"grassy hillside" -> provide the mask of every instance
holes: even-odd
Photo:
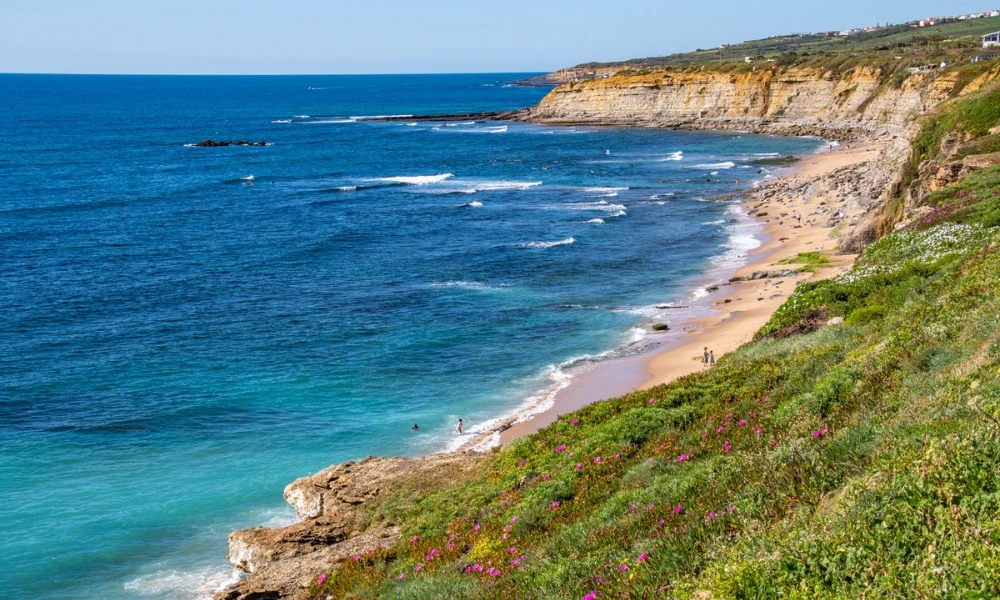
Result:
[[[477,476],[451,492],[417,496],[402,490],[369,510],[370,524],[400,524],[407,534],[397,547],[367,553],[315,577],[315,598],[827,598],[1000,597],[1000,197],[1000,167],[993,166],[931,196],[924,216],[869,247],[851,271],[837,279],[802,284],[752,342],[722,359],[715,368],[654,389],[591,405],[497,452]],[[1000,117],[983,108],[1000,106],[1000,92],[994,91],[944,106],[941,115],[958,115],[944,128],[970,127],[985,137]],[[932,116],[928,131],[944,121]]]
[[[965,49],[973,51],[981,48],[980,36],[1000,30],[1000,17],[945,23],[934,27],[917,28],[910,25],[899,25],[870,32],[864,32],[847,36],[828,36],[823,34],[803,35],[786,35],[734,44],[726,48],[703,49],[660,57],[640,58],[613,63],[586,63],[580,67],[602,67],[611,66],[652,67],[721,62],[743,61],[746,56],[757,57],[778,58],[785,55],[853,53],[863,51],[867,53],[882,52],[895,54],[910,53],[918,56],[935,55],[943,50]]]

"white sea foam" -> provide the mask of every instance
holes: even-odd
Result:
[[[460,122],[445,123],[445,127],[457,127],[464,126],[475,125],[475,121],[462,121]]]
[[[473,207],[482,207],[484,203],[477,201],[473,201],[468,203],[464,206]]]
[[[293,121],[290,119],[281,119],[277,120],[272,120],[271,123],[274,124],[285,124],[290,123]]]
[[[405,124],[406,126],[413,127],[417,126],[419,124],[416,122],[409,122]]]
[[[351,118],[347,119],[334,119],[312,120],[305,122],[308,124],[341,124],[356,123],[358,120]]]
[[[690,168],[694,169],[705,170],[730,169],[736,166],[736,163],[729,161],[724,161],[726,162],[713,163],[694,165]]]
[[[683,160],[683,156],[684,156],[682,151],[677,151],[663,157],[657,158],[655,162],[660,162],[679,161]]]
[[[712,226],[724,224],[727,222],[726,219],[719,219],[721,220],[716,220],[707,222],[703,222],[702,225],[708,226]]]
[[[255,179],[254,174],[253,176],[252,174],[245,177],[240,178],[245,181],[254,181]]]
[[[427,185],[441,182],[453,177],[451,173],[444,174],[420,176],[396,176],[376,179],[379,181],[411,185]]]
[[[586,223],[591,224],[604,224],[605,220],[600,218],[597,218],[586,221]]]
[[[393,118],[394,119],[399,119],[410,118],[414,116],[411,114],[394,114],[392,115],[373,115],[351,116],[350,119],[354,121],[364,120],[387,119]]]
[[[296,115],[294,118],[302,119],[306,119],[311,118],[310,115]]]
[[[581,202],[558,205],[550,208],[562,210],[597,211],[615,213],[621,212],[626,210],[626,206],[622,204],[611,204],[604,200],[594,202]]]
[[[525,190],[543,185],[541,181],[526,182],[502,180],[504,181],[473,181],[468,189],[474,192],[489,191],[514,190]]]
[[[520,247],[532,249],[543,249],[557,246],[574,244],[576,241],[574,237],[570,237],[563,240],[549,242],[545,241],[529,242],[520,245],[522,246]]]
[[[192,571],[163,570],[137,577],[125,583],[124,590],[146,596],[153,596],[163,598],[196,598],[200,600],[210,600],[214,595],[238,581],[244,576],[236,569],[217,569],[206,568]]]
[[[603,197],[612,197],[617,196],[618,192],[628,190],[628,187],[586,187],[581,190],[582,192],[590,194],[599,194]]]
[[[478,291],[501,291],[508,290],[513,287],[512,284],[498,284],[492,285],[476,281],[472,281],[456,280],[458,281],[435,282],[430,285],[434,288],[451,288]]]

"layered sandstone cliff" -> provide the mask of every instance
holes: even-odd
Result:
[[[817,69],[770,67],[750,72],[732,73],[711,71],[658,70],[639,73],[625,71],[609,77],[564,84],[556,88],[528,113],[527,120],[563,124],[591,124],[750,131],[785,134],[816,134],[832,138],[843,138],[861,134],[902,134],[915,118],[951,96],[959,82],[957,74],[947,71],[916,74],[890,80],[876,67],[862,67],[840,74]]]

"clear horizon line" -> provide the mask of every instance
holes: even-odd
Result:
[[[519,74],[546,74],[554,72],[556,68],[552,70],[506,71],[448,71],[426,72],[396,72],[374,73],[311,73],[307,72],[297,73],[185,73],[107,72],[64,72],[20,71],[0,71],[0,75],[39,75],[62,76],[156,76],[175,76],[196,77],[200,76],[213,77],[243,77],[266,76],[270,77],[291,76],[393,76],[420,75],[496,75]]]

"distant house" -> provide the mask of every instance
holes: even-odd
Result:
[[[1000,32],[995,32],[983,36],[983,48],[988,48],[993,47],[1000,46]]]
[[[931,19],[926,19],[919,21],[919,27],[928,27],[938,25],[941,19],[935,18],[929,18]]]
[[[995,17],[1000,16],[1000,10],[994,10],[989,13],[989,17]]]

